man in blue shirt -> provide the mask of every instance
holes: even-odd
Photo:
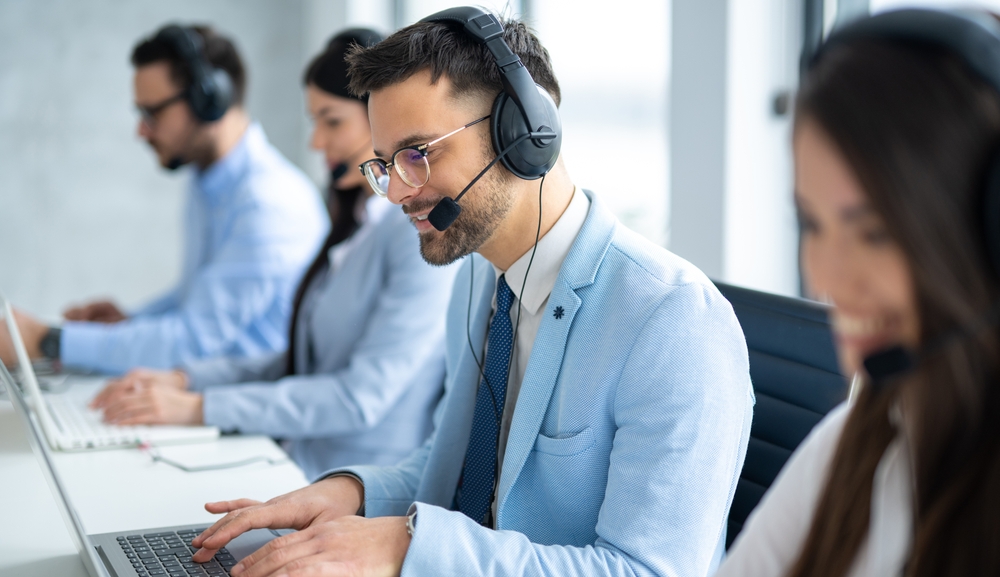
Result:
[[[438,265],[467,256],[457,278],[446,319],[446,393],[438,408],[432,438],[395,467],[357,466],[334,470],[310,486],[262,504],[247,500],[208,504],[208,511],[229,514],[193,541],[199,563],[238,534],[252,527],[293,527],[301,530],[274,540],[233,568],[232,575],[280,575],[705,576],[718,564],[724,549],[726,518],[748,442],[753,400],[745,341],[731,306],[697,268],[622,227],[597,195],[576,187],[557,153],[559,88],[545,50],[522,22],[503,22],[474,8],[448,10],[349,56],[352,90],[368,94],[375,158],[363,164],[374,188],[402,207],[419,231],[423,258]],[[437,206],[452,207],[450,227]],[[624,169],[643,170],[641,159]]]
[[[141,115],[137,133],[153,148],[161,165],[171,171],[190,164],[192,175],[186,207],[184,264],[179,284],[162,297],[127,315],[111,302],[97,302],[68,310],[62,328],[49,327],[20,312],[18,320],[30,354],[60,360],[67,366],[117,373],[139,366],[169,369],[185,361],[218,356],[250,356],[284,349],[293,293],[302,271],[327,233],[328,215],[313,184],[269,143],[260,125],[251,122],[243,106],[246,74],[233,42],[204,27],[183,27],[170,25],[138,44],[133,52],[135,103]]]

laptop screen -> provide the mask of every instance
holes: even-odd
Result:
[[[0,379],[27,434],[30,446],[40,466],[71,536],[89,573],[95,577],[109,577],[103,563],[99,558],[86,533],[69,499],[65,489],[52,462],[48,448],[25,402],[24,396],[4,365],[0,362]]]

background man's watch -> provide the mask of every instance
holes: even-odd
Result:
[[[411,538],[413,537],[416,529],[415,528],[417,514],[417,510],[415,510],[407,516],[406,526],[407,532]]]
[[[39,344],[39,348],[42,354],[46,359],[55,360],[59,360],[61,351],[61,329],[57,327],[51,327],[42,338]]]

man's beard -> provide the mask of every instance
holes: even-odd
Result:
[[[432,265],[441,266],[447,265],[475,251],[492,236],[497,226],[510,212],[514,204],[514,197],[509,191],[509,182],[512,177],[498,166],[493,166],[463,198],[461,213],[451,226],[439,234],[432,232],[420,235],[420,246],[421,254],[425,261]],[[483,167],[490,162],[494,153],[490,144],[486,141],[484,149]],[[418,212],[428,206],[410,206],[408,212]]]

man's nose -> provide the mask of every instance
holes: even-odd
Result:
[[[420,188],[415,188],[406,184],[398,174],[394,174],[394,170],[392,168],[383,178],[388,179],[387,196],[389,201],[400,206],[419,194]]]

